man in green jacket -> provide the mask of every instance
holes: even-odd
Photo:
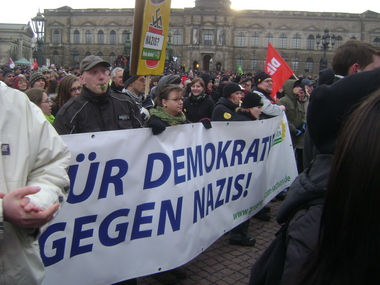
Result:
[[[285,111],[288,121],[289,129],[295,153],[298,170],[299,172],[303,172],[302,161],[302,153],[303,147],[304,133],[306,129],[306,108],[308,97],[305,96],[305,93],[301,86],[301,80],[289,79],[284,84],[284,90],[285,96],[278,101],[277,104],[285,106],[286,110]]]

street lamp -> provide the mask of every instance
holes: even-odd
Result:
[[[132,46],[130,37],[131,33],[130,30],[127,30],[126,33],[126,40],[124,46],[124,54],[126,58],[126,61],[124,67],[125,69],[129,70],[130,56],[131,50],[131,46]]]
[[[172,35],[169,33],[168,37],[168,41],[166,49],[166,56],[165,60],[167,65],[167,69],[171,70],[170,69],[173,58],[173,48],[171,43],[171,39]]]
[[[42,51],[44,42],[45,28],[45,23],[47,20],[39,10],[36,16],[35,17],[30,20],[32,20],[33,28],[34,31],[37,36],[37,47],[38,51],[37,60],[39,66],[42,66],[43,64]]]
[[[326,69],[327,67],[327,61],[326,52],[329,48],[329,46],[330,42],[332,47],[333,47],[335,43],[335,39],[336,39],[334,35],[330,36],[329,34],[329,30],[325,28],[324,33],[321,37],[318,33],[316,37],[317,49],[320,43],[321,45],[321,49],[325,50],[324,51],[324,57],[321,59],[320,64],[320,70]]]

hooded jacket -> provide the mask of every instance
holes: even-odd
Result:
[[[285,96],[276,103],[279,105],[284,105],[286,108],[285,112],[288,120],[288,123],[294,148],[298,148],[303,149],[303,141],[304,133],[296,137],[297,130],[302,130],[302,125],[306,123],[306,115],[305,102],[300,102],[297,95],[293,93],[293,86],[296,80],[292,79],[286,81],[283,86],[284,90]]]

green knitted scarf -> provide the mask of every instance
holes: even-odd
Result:
[[[172,126],[183,124],[185,123],[186,119],[186,117],[184,113],[182,112],[177,115],[178,116],[173,116],[167,113],[165,109],[166,108],[164,108],[160,106],[155,107],[157,108],[153,108],[150,110],[150,114],[155,116],[159,118],[163,121],[167,123]]]

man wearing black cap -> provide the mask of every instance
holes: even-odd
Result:
[[[284,110],[285,112],[285,107],[281,105],[280,106],[276,105],[274,99],[270,95],[272,91],[272,86],[273,82],[271,76],[264,72],[258,72],[253,79],[255,85],[255,89],[253,92],[261,96],[263,100],[263,105],[261,117],[263,119],[265,119],[281,115]]]
[[[110,70],[109,72],[110,63],[97,56],[91,55],[83,59],[80,65],[80,79],[83,86],[81,94],[71,100],[62,107],[57,114],[55,121],[54,126],[59,134],[68,134],[114,130],[136,128],[142,127],[142,122],[140,114],[136,109],[134,103],[127,99],[111,95],[111,91],[108,83],[110,79]]]

